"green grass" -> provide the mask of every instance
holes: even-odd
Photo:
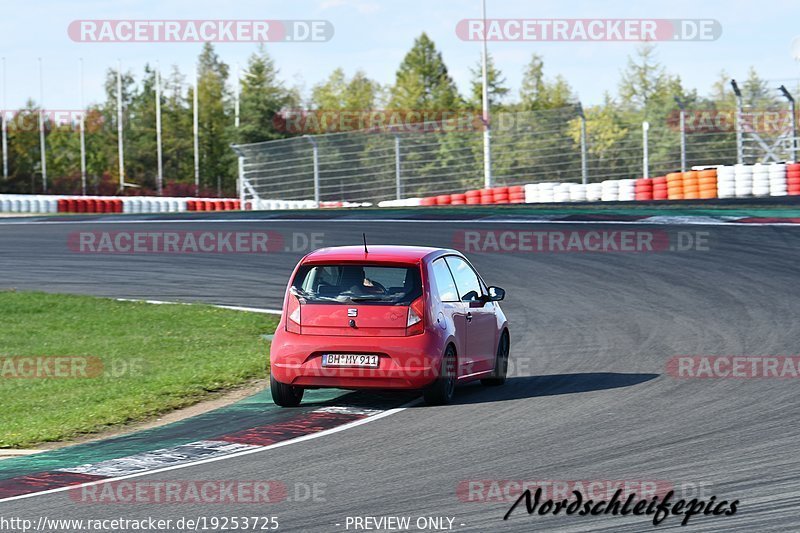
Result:
[[[222,309],[200,305],[157,305],[91,297],[25,292],[1,291],[0,296],[0,447],[25,447],[37,444],[68,439],[128,423],[145,420],[159,414],[196,403],[214,393],[266,376],[268,344],[260,335],[273,333],[278,320],[276,316]],[[95,377],[63,378],[10,378],[7,358],[20,356],[76,356],[97,358],[102,361],[102,371]]]

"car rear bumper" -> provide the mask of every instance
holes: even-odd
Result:
[[[428,334],[424,334],[408,337],[362,337],[301,335],[279,330],[274,336],[271,347],[271,373],[278,382],[305,387],[329,387],[351,389],[421,389],[431,384],[437,377],[440,367],[442,349],[440,340]],[[378,354],[380,365],[376,368],[322,367],[322,355],[327,353]]]

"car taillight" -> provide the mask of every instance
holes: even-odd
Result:
[[[301,333],[301,305],[297,297],[293,295],[289,295],[288,302],[287,316],[286,327],[286,331],[299,334]]]
[[[420,297],[412,302],[408,310],[408,315],[406,328],[406,336],[421,334],[424,332],[424,298]]]

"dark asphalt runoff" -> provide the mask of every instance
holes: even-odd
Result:
[[[466,251],[487,282],[507,289],[503,307],[510,320],[512,378],[501,388],[467,385],[458,390],[454,404],[440,407],[417,406],[345,431],[259,453],[152,475],[157,480],[280,480],[289,487],[317,485],[318,498],[262,505],[93,505],[74,502],[62,492],[0,504],[1,517],[172,519],[203,516],[277,516],[281,531],[354,531],[354,517],[410,516],[413,529],[419,517],[450,517],[453,531],[641,531],[679,529],[682,517],[670,516],[654,529],[652,516],[527,515],[522,504],[504,521],[513,500],[490,491],[513,480],[541,482],[600,481],[656,482],[676,489],[676,497],[740,501],[735,516],[697,515],[691,519],[685,531],[800,531],[800,380],[791,378],[677,378],[668,373],[668,361],[675,356],[788,356],[800,354],[800,229],[789,227],[719,225],[531,224],[472,222],[313,221],[269,220],[245,222],[149,223],[0,225],[0,288],[278,308],[289,273],[310,240],[323,245],[359,244],[364,231],[372,244],[410,244],[453,247],[463,231],[652,231],[689,250],[577,252]],[[282,239],[283,249],[269,254],[91,254],[70,250],[69,235],[88,231],[271,231]]]

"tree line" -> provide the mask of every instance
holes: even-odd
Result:
[[[237,171],[236,155],[229,145],[276,140],[303,134],[285,127],[286,110],[364,111],[377,110],[481,111],[481,60],[471,69],[472,80],[465,95],[458,89],[436,44],[424,33],[416,39],[398,67],[393,85],[381,85],[359,69],[350,77],[339,67],[304,95],[297,86],[287,86],[280,78],[280,71],[265,47],[261,45],[249,58],[239,77],[239,124],[235,123],[235,83],[230,68],[207,42],[197,60],[197,85],[175,66],[161,74],[161,98],[164,195],[193,195],[194,189],[193,104],[196,89],[199,106],[199,164],[201,195],[234,195]],[[675,117],[677,97],[688,109],[731,110],[736,105],[728,73],[719,72],[708,95],[701,95],[658,62],[655,46],[643,43],[620,72],[616,94],[606,93],[601,104],[581,109],[575,92],[563,75],[547,76],[542,56],[534,53],[525,68],[519,92],[513,95],[502,72],[490,55],[488,59],[488,92],[492,115],[517,114],[531,118],[506,141],[515,146],[514,151],[499,151],[494,162],[500,173],[533,173],[547,153],[547,173],[562,177],[576,172],[573,164],[557,162],[568,152],[574,157],[580,146],[580,125],[576,118],[582,112],[586,118],[592,173],[597,176],[636,173],[640,169],[641,123],[646,120],[652,124],[649,146],[652,160],[669,170],[675,163],[678,145],[676,128],[666,127]],[[156,187],[156,70],[148,64],[139,76],[123,71],[121,87],[126,182],[137,185],[125,194],[152,194]],[[117,71],[111,67],[106,73],[104,100],[85,109],[86,168],[89,194],[112,194],[118,192],[117,119]],[[0,192],[40,192],[42,188],[37,103],[29,99],[24,108],[8,117],[8,179],[0,181]],[[80,193],[80,136],[74,123],[60,124],[45,112],[48,193]],[[696,133],[688,147],[690,161],[714,162],[735,150],[733,132],[703,131]],[[751,68],[741,85],[746,105],[766,109],[783,106],[776,91]],[[450,168],[451,175],[460,172],[455,166],[448,167],[450,156],[465,143],[461,134],[443,135],[436,141],[441,144],[436,162],[427,162],[422,174]],[[474,149],[476,164],[460,182],[478,182],[480,150]]]

